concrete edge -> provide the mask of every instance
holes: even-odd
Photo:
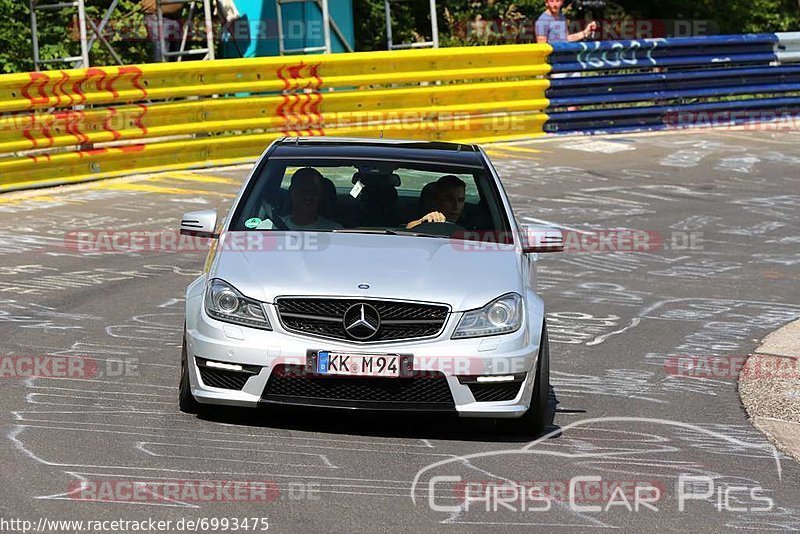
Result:
[[[781,451],[800,461],[800,320],[795,320],[766,336],[759,347],[748,358],[739,374],[738,389],[741,401],[751,423],[760,431]]]

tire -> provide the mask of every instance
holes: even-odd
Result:
[[[499,427],[512,433],[527,436],[538,436],[542,434],[547,425],[549,416],[549,392],[550,388],[549,371],[549,340],[546,323],[543,325],[536,371],[536,376],[529,409],[525,413],[522,417],[515,419],[498,419]]]
[[[191,392],[188,365],[188,355],[185,338],[185,333],[182,347],[181,366],[181,374],[179,386],[179,394],[178,398],[179,404],[179,408],[182,412],[192,414],[197,414],[201,412],[202,408],[200,404],[194,397]]]

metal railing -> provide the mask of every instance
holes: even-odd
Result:
[[[709,125],[696,120],[700,114],[713,114],[736,121],[748,118],[743,111],[762,117],[783,113],[800,113],[800,33],[770,34],[546,45],[534,44],[225,60],[24,73],[0,76],[0,191],[88,180],[138,172],[252,161],[274,137],[326,135],[403,138],[481,142],[528,138],[547,133],[592,133]]]
[[[747,120],[767,119],[771,116],[800,110],[800,63],[800,42],[800,33],[782,33],[604,42],[556,44],[549,59],[555,75],[547,92],[550,103],[545,131],[552,133],[607,133],[633,130],[692,127]]]
[[[546,101],[549,45],[515,45],[486,48],[459,48],[226,60],[100,68],[0,75],[0,110],[3,114],[0,139],[0,190],[98,178],[145,170],[153,170],[247,160],[256,157],[271,140],[282,135],[328,135],[406,137],[422,139],[477,140],[527,137],[542,133]]]

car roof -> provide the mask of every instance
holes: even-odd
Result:
[[[311,157],[336,159],[341,158],[360,158],[419,161],[473,166],[482,164],[480,152],[477,146],[470,144],[453,143],[436,141],[418,141],[414,140],[334,137],[286,137],[278,140],[270,157]]]

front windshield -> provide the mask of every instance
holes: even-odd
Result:
[[[504,236],[503,242],[510,242],[509,223],[495,184],[482,167],[458,166],[433,163],[374,160],[352,160],[271,158],[249,185],[234,215],[230,229],[236,231],[310,231],[373,232],[455,237],[467,239],[498,240],[498,236]]]

